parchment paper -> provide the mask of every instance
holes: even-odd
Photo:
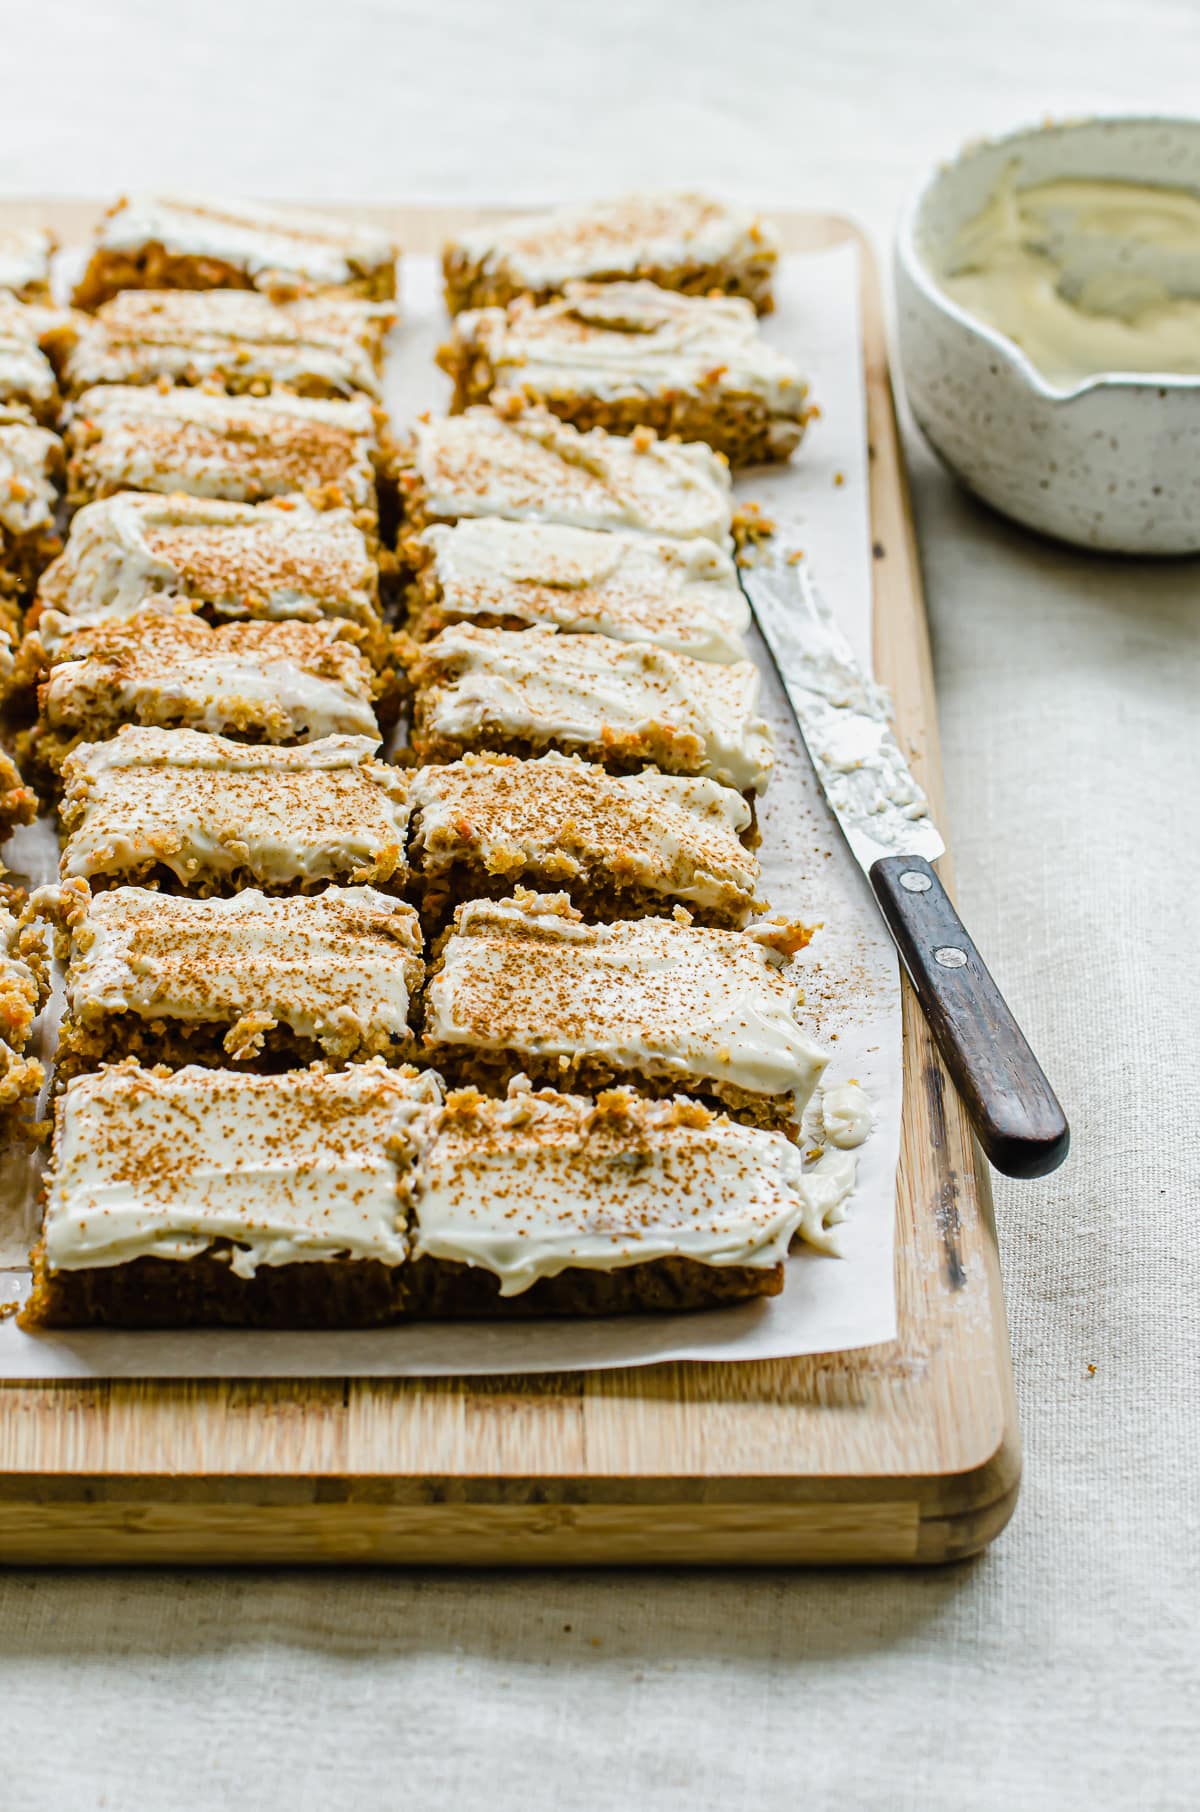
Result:
[[[870,1094],[876,1125],[858,1154],[858,1180],[841,1233],[841,1259],[799,1249],[788,1261],[785,1291],[770,1301],[686,1316],[618,1318],[598,1322],[448,1323],[349,1333],[188,1332],[24,1334],[11,1318],[0,1323],[0,1377],[430,1375],[559,1371],[646,1364],[654,1361],[766,1359],[866,1346],[894,1338],[896,1326],[893,1262],[895,1173],[901,1109],[901,1040],[897,957],[865,883],[830,818],[767,656],[756,636],[754,653],[764,671],[765,708],[777,735],[777,766],[761,809],[764,892],[774,908],[823,927],[804,955],[807,1024],[833,1052],[827,1082],[856,1078]],[[865,415],[856,247],[783,260],[776,308],[764,330],[802,363],[822,412],[790,467],[755,471],[738,481],[738,493],[799,524],[815,575],[861,660],[870,661],[871,583]],[[426,407],[444,408],[449,386],[430,361],[445,327],[432,259],[411,258],[403,266],[402,321],[394,336],[387,399],[395,424]],[[0,1154],[0,1266],[0,1299],[21,1297],[29,1285],[24,1259],[34,1227],[38,1162],[13,1151]],[[57,852],[49,825],[18,832],[3,854],[16,879],[52,878]],[[53,1013],[47,1010],[42,1052],[53,1050]]]

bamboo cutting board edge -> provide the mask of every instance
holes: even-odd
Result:
[[[12,1562],[407,1562],[487,1565],[939,1561],[974,1553],[1002,1530],[1016,1500],[1021,1460],[988,1175],[907,983],[904,988],[905,1105],[897,1199],[898,1341],[853,1353],[746,1365],[693,1365],[521,1379],[134,1381],[0,1385],[0,1560]],[[868,245],[851,223],[825,214],[779,215],[788,249],[814,249],[856,239],[861,249],[874,554],[876,668],[896,700],[898,728],[938,812],[942,803],[933,681],[916,546],[893,405],[879,286]],[[488,210],[362,208],[418,253]],[[44,219],[68,242],[85,234],[99,211],[91,202],[0,203],[0,221]]]

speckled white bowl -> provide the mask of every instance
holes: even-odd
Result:
[[[1106,374],[1065,389],[1042,377],[1013,342],[963,310],[941,289],[938,274],[959,228],[979,213],[1006,171],[1014,171],[1017,187],[1064,177],[1130,180],[1200,189],[1200,120],[1113,117],[1045,127],[970,146],[922,187],[900,222],[895,251],[899,346],[907,394],[914,416],[935,450],[969,488],[1003,513],[1036,530],[1083,547],[1134,554],[1175,555],[1200,551],[1200,376]]]

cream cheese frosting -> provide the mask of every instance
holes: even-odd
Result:
[[[531,871],[550,884],[564,885],[581,878],[615,890],[644,889],[701,909],[741,910],[748,916],[753,904],[759,864],[740,839],[751,829],[751,810],[740,793],[706,778],[671,776],[650,768],[634,775],[615,776],[593,764],[552,752],[538,760],[468,756],[456,763],[423,768],[413,775],[408,793],[413,825],[409,856],[414,868],[429,878],[465,857],[491,875],[518,878]]]
[[[352,508],[375,508],[373,453],[376,442],[375,416],[370,402],[301,397],[282,392],[266,397],[229,397],[195,389],[111,385],[86,390],[71,407],[69,423],[83,490],[101,495],[122,490],[178,492],[242,503],[336,486],[341,502]]]
[[[426,665],[418,670],[420,732],[469,745],[482,734],[576,748],[604,746],[631,758],[642,756],[674,771],[703,774],[743,792],[765,790],[773,762],[773,735],[759,709],[760,675],[754,662],[694,661],[650,644],[619,642],[603,636],[563,634],[540,628],[511,632],[458,623],[440,632],[423,650]]]
[[[645,535],[587,530],[561,525],[486,518],[430,527],[420,539],[430,562],[425,575],[426,590],[435,589],[438,620],[505,619],[510,625],[544,625],[575,633],[594,632],[622,640],[651,642],[692,658],[727,662],[746,658],[742,639],[751,619],[731,558],[713,543],[697,538],[684,542]]]
[[[227,898],[191,899],[140,887],[120,887],[88,896],[82,883],[67,883],[63,888],[38,890],[33,904],[66,919],[72,939],[65,994],[71,1016],[82,1024],[126,1013],[142,1019],[230,1025],[224,1046],[233,1060],[257,1056],[265,1032],[277,1024],[319,1045],[328,1057],[342,1059],[360,1049],[409,1042],[409,1003],[423,976],[421,929],[414,908],[371,887],[331,887],[314,896],[269,897],[251,888]]]
[[[732,487],[727,461],[702,443],[664,440],[648,433],[634,438],[609,434],[598,428],[584,433],[539,408],[527,408],[507,418],[486,407],[473,407],[456,416],[419,420],[413,431],[412,476],[421,492],[420,507],[427,520],[455,521],[465,517],[500,517],[603,530],[630,530],[685,539],[698,536],[728,547],[731,539]]]
[[[869,1097],[859,1084],[852,1081],[824,1087],[821,1099],[821,1115],[824,1134],[829,1143],[842,1150],[852,1150],[863,1143],[871,1131],[874,1117]]]
[[[609,1091],[597,1101],[528,1088],[519,1080],[501,1102],[452,1093],[442,1115],[423,1123],[413,1202],[413,1254],[479,1266],[500,1278],[502,1296],[518,1295],[537,1281],[574,1267],[605,1271],[680,1257],[707,1265],[772,1266],[785,1258],[794,1234],[821,1233],[821,1219],[799,1151],[783,1134],[742,1126],[684,1100],[643,1100],[627,1089]]]
[[[137,194],[123,198],[104,218],[96,236],[99,250],[137,252],[150,244],[160,245],[170,254],[218,260],[245,274],[264,288],[272,287],[272,279],[307,284],[339,286],[396,259],[398,249],[387,234],[369,223],[235,199]]]
[[[1010,169],[980,212],[957,230],[940,282],[957,304],[1014,342],[1055,387],[1068,391],[1093,378],[1114,373],[1200,374],[1200,198],[1192,187],[1072,176],[1017,187]]]
[[[261,886],[307,886],[328,880],[355,883],[389,880],[403,871],[403,850],[409,818],[403,773],[375,759],[376,741],[366,737],[334,736],[292,748],[243,744],[195,731],[124,726],[110,741],[80,744],[65,760],[63,818],[67,834],[60,866],[62,878],[128,874],[156,864],[167,868],[183,886],[220,884],[246,872]]]
[[[259,1267],[346,1257],[397,1266],[408,1256],[404,1175],[418,1125],[436,1109],[442,1095],[436,1075],[390,1070],[377,1060],[332,1073],[316,1070],[264,1076],[188,1067],[166,1076],[123,1063],[69,1083],[57,1105],[55,1145],[47,1187],[44,1233],[46,1260],[51,1270],[110,1266],[145,1256],[187,1261],[220,1242],[230,1242],[233,1273],[252,1278]]]
[[[637,193],[483,225],[460,235],[451,250],[454,255],[486,272],[503,271],[515,288],[533,291],[554,290],[573,279],[637,275],[655,270],[670,271],[709,266],[724,266],[776,257],[776,233],[760,216],[696,192],[669,194]]]
[[[618,1073],[678,1078],[681,1084],[729,1089],[760,1097],[790,1097],[792,1115],[797,1121],[827,1062],[827,1056],[795,1018],[803,996],[797,973],[775,945],[748,933],[697,928],[673,919],[643,919],[604,924],[585,924],[563,896],[526,894],[498,902],[472,901],[460,907],[425,996],[425,1038],[433,1044],[540,1060],[603,1059]]]
[[[39,690],[40,724],[54,731],[95,732],[122,722],[258,735],[273,743],[304,742],[339,734],[377,738],[378,727],[371,701],[373,674],[367,662],[335,623],[232,623],[213,628],[195,616],[152,614],[88,625],[52,637],[49,676]]]
[[[0,526],[7,535],[17,539],[52,529],[57,509],[62,462],[62,445],[53,433],[32,423],[21,410],[6,410],[0,406]]]
[[[76,392],[98,384],[149,383],[163,378],[175,383],[235,378],[237,389],[250,389],[257,383],[336,395],[381,394],[378,372],[383,336],[393,316],[388,307],[330,294],[277,304],[250,290],[132,290],[119,293],[91,316],[78,316],[63,364],[65,386]]]
[[[0,233],[0,290],[18,293],[25,291],[40,291],[49,285],[51,259],[55,245],[54,237],[48,230],[34,225],[18,225],[4,228]]]
[[[563,399],[589,395],[605,401],[691,392],[715,400],[725,391],[757,398],[773,416],[803,421],[808,387],[790,359],[762,337],[753,305],[743,298],[726,296],[693,297],[646,282],[594,284],[567,283],[563,296],[541,304],[523,296],[505,307],[464,312],[454,322],[454,343],[486,359],[492,374],[492,400],[501,407],[511,396]]]
[[[317,510],[301,497],[249,505],[178,494],[167,496],[125,491],[86,505],[74,516],[64,552],[41,577],[38,595],[43,607],[73,620],[130,617],[159,602],[207,609],[219,617],[317,620],[323,617],[345,618],[371,631],[378,626],[377,576],[364,536],[346,509]],[[43,621],[43,640],[51,640]]]

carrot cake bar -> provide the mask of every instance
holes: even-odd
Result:
[[[70,1081],[57,1101],[41,1241],[34,1254],[34,1288],[21,1320],[29,1327],[109,1325],[171,1328],[218,1324],[312,1329],[386,1324],[398,1313],[398,1274],[409,1254],[407,1219],[415,1124],[436,1110],[441,1092],[436,1076],[386,1067],[379,1059],[331,1073],[320,1068],[264,1075],[191,1066],[172,1073],[128,1061]]]
[[[607,1091],[597,1101],[517,1084],[503,1100],[486,1099],[472,1089],[454,1091],[431,1123],[424,1121],[412,1185],[409,1265],[404,1274],[412,1313],[453,1316],[595,1314],[693,1309],[780,1292],[789,1242],[814,1222],[799,1151],[780,1133],[740,1125],[688,1098],[653,1100],[623,1088]]]
[[[28,302],[49,302],[51,261],[56,245],[55,237],[46,229],[33,225],[10,226],[0,230],[0,291],[6,291]]]
[[[57,355],[65,393],[74,396],[98,384],[214,384],[228,392],[263,394],[280,388],[308,396],[345,397],[360,392],[379,398],[384,338],[394,317],[387,305],[366,303],[348,297],[319,296],[279,305],[252,291],[130,291],[114,297],[93,316],[76,315],[49,349]]]
[[[660,440],[649,431],[627,439],[597,430],[583,434],[547,411],[531,407],[505,416],[482,406],[453,417],[420,419],[399,454],[398,470],[405,532],[415,534],[433,523],[481,517],[497,517],[604,530],[629,530],[682,539],[703,537],[723,547],[730,545],[733,508],[729,464],[706,446]]]
[[[668,910],[678,902],[705,922],[737,926],[754,910],[758,862],[745,846],[754,829],[751,809],[740,794],[707,778],[670,776],[653,769],[621,777],[577,758],[551,753],[533,762],[502,755],[470,757],[448,765],[422,768],[411,777],[408,796],[411,815],[409,858],[426,916],[436,925],[457,900],[508,893],[517,884],[567,892],[577,908],[606,919]]]
[[[369,887],[331,887],[313,896],[270,897],[252,888],[227,898],[194,899],[129,885],[91,895],[85,882],[75,881],[34,894],[34,904],[62,925],[59,956],[66,964],[66,1015],[60,1033],[56,1063],[60,1078],[132,1055],[147,1063],[294,1067],[324,1058],[342,1062],[376,1056],[402,1061],[413,1053],[408,1009],[423,977],[421,930],[413,907]]]
[[[471,311],[457,316],[451,340],[439,351],[438,360],[455,380],[454,408],[489,402],[501,409],[523,401],[539,404],[584,431],[595,427],[626,434],[641,426],[709,444],[738,465],[788,458],[799,443],[809,415],[808,388],[790,359],[761,337],[752,304],[739,297],[690,297],[641,282],[603,284],[569,283],[562,297],[540,305],[526,296],[504,307]]]
[[[132,617],[152,608],[192,611],[209,621],[247,619],[345,622],[359,635],[364,652],[379,669],[392,664],[391,642],[380,614],[378,570],[363,534],[347,509],[316,510],[302,498],[275,499],[255,506],[186,495],[122,492],[85,506],[73,518],[64,552],[40,578],[35,613],[44,642],[81,622]],[[54,632],[45,625],[49,612],[62,619]]]
[[[698,193],[658,194],[641,193],[487,224],[464,233],[443,248],[446,302],[450,312],[505,304],[526,292],[542,302],[560,293],[571,280],[608,281],[645,279],[667,289],[701,295],[716,291],[747,297],[761,313],[772,307],[771,286],[778,255],[777,233],[761,216]]]
[[[535,755],[554,748],[587,756],[621,772],[653,764],[670,773],[704,774],[746,794],[764,791],[773,762],[773,737],[759,707],[760,674],[752,660],[724,663],[693,660],[650,644],[537,629],[518,632],[463,625],[450,626],[418,650],[409,674],[415,689],[411,736],[418,759],[429,763],[451,761],[470,750]]]
[[[424,999],[425,1056],[455,1082],[493,1090],[522,1071],[533,1079],[590,1090],[629,1081],[657,1095],[680,1091],[715,1098],[751,1122],[784,1128],[796,1125],[828,1058],[795,1020],[802,993],[787,954],[807,941],[803,927],[764,923],[746,932],[698,928],[682,916],[586,924],[565,896],[518,892],[512,899],[462,904],[436,955]]]
[[[235,199],[123,196],[107,213],[98,228],[89,263],[72,299],[78,308],[94,309],[120,291],[131,289],[256,289],[278,299],[332,288],[377,301],[395,297],[398,248],[385,232],[366,223]]]
[[[449,624],[462,621],[514,630],[540,625],[575,633],[594,632],[625,641],[650,642],[693,658],[728,662],[746,658],[742,638],[751,617],[730,556],[704,538],[681,541],[630,533],[599,532],[552,524],[481,519],[429,527],[420,538],[420,558],[410,596],[409,633],[424,641]]]
[[[6,840],[18,826],[33,824],[38,816],[38,796],[34,787],[26,783],[12,757],[4,750],[0,748],[0,841]],[[0,875],[6,871],[0,862]]]
[[[68,501],[72,509],[123,490],[176,493],[250,504],[281,495],[302,494],[318,508],[349,507],[361,527],[374,531],[378,514],[374,462],[377,451],[377,415],[369,400],[327,400],[277,393],[269,397],[229,397],[197,389],[144,386],[100,386],[84,392],[70,407],[66,436],[69,452]]]
[[[69,317],[62,311],[46,306],[21,302],[10,294],[0,291],[0,407],[21,407],[39,422],[51,426],[56,419],[61,400],[55,369],[43,347]]]
[[[236,622],[214,627],[192,614],[152,614],[79,625],[53,641],[52,650],[40,654],[47,674],[38,689],[38,722],[21,743],[42,770],[57,774],[65,757],[80,741],[104,741],[124,723],[201,730],[255,743],[295,744],[337,735],[378,739],[379,729],[372,702],[377,679],[368,662],[335,622]],[[31,666],[41,640],[35,631],[25,658]]]
[[[399,894],[405,879],[403,853],[408,817],[403,773],[375,758],[376,742],[364,737],[334,736],[293,748],[248,745],[200,732],[124,726],[110,742],[80,744],[64,762],[61,815],[66,837],[60,865],[62,878],[81,876],[100,886],[150,881],[171,891],[206,896],[257,886],[275,892],[311,892],[330,882],[381,885]]]
[[[24,409],[0,406],[0,618],[9,629],[15,627],[14,607],[29,596],[41,570],[63,545],[56,532],[56,518],[64,472],[63,445],[52,432],[36,424]]]
[[[12,911],[9,904],[0,904],[0,1131],[12,1132],[29,1102],[37,1095],[45,1079],[42,1064],[24,1055],[31,1039],[34,1021],[48,998],[50,988],[49,965],[43,931]]]

